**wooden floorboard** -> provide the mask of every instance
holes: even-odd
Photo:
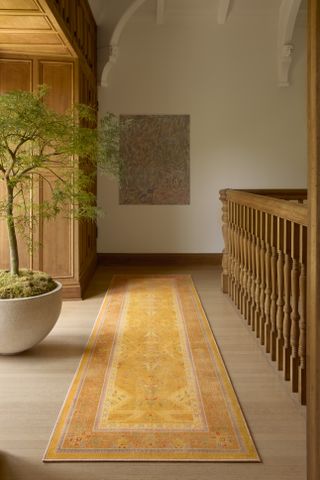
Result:
[[[83,301],[69,301],[64,303],[62,314],[52,334],[38,346],[26,353],[10,357],[0,357],[0,480],[164,480],[212,480],[306,480],[305,410],[291,394],[289,388],[282,380],[229,300],[220,292],[220,270],[217,266],[193,266],[187,267],[115,267],[111,268],[99,267]],[[43,464],[41,460],[51,432],[79,361],[112,274],[119,272],[139,272],[160,272],[191,273],[209,319],[263,462],[259,464],[169,463],[77,463]]]

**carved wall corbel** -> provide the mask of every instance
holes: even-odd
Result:
[[[292,43],[295,25],[302,0],[282,0],[279,13],[278,42],[278,83],[280,87],[288,87],[290,84],[290,69],[292,62],[294,50],[294,47]]]

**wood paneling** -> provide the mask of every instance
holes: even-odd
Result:
[[[74,84],[74,64],[71,62],[47,61],[39,60],[39,81],[41,84],[45,84],[49,86],[49,91],[46,97],[46,102],[48,107],[62,114],[70,108],[74,102],[73,88]]]
[[[63,282],[65,288],[65,296],[69,298],[80,297],[92,274],[96,263],[96,225],[92,222],[77,222],[64,214],[54,220],[42,222],[35,229],[33,233],[34,242],[40,247],[35,248],[32,255],[20,240],[21,266],[44,270]],[[9,58],[0,60],[0,92],[14,89],[31,90],[36,89],[37,85],[43,83],[47,84],[50,88],[46,101],[51,108],[61,113],[66,111],[76,101],[96,106],[96,85],[88,79],[76,60],[46,60],[41,58],[33,57],[28,60]],[[8,251],[5,224],[0,230],[0,268],[8,268]],[[34,198],[39,198],[39,201],[48,199],[50,192],[46,182],[34,181],[33,192]]]
[[[39,249],[41,254],[40,259],[41,270],[48,272],[53,276],[60,279],[69,278],[73,278],[73,253],[74,223],[71,217],[71,212],[69,212],[70,218],[60,215],[53,221],[43,221],[41,245],[43,245],[43,247]],[[42,188],[42,199],[45,201],[50,199],[51,193],[50,188],[46,182],[43,182],[41,186]],[[54,177],[50,180],[54,181]],[[53,239],[50,241],[47,239]]]
[[[92,264],[95,264],[96,260],[96,225],[94,222],[86,221],[81,221],[79,225],[79,265],[81,273],[86,278],[86,272],[90,271]],[[96,108],[97,106],[97,93],[96,82],[92,76],[87,74],[87,70],[83,68],[83,64],[79,64],[78,93],[79,102],[89,105]],[[96,184],[93,184],[92,189],[92,193],[96,194]],[[83,161],[82,168],[86,169],[87,167]]]
[[[0,94],[1,94],[9,90],[16,89],[31,91],[32,89],[32,60],[0,60]],[[8,260],[9,256],[7,234],[5,220],[1,219],[0,222],[0,269],[8,268]],[[24,241],[18,235],[18,242],[20,254],[20,263],[23,268],[32,268],[32,254]],[[5,188],[1,181],[0,188],[0,195],[1,197],[5,195]]]
[[[47,99],[50,108],[62,113],[73,104],[74,77],[73,73],[74,67],[72,62],[51,62],[34,59],[26,61],[9,59],[0,61],[0,89],[1,93],[9,90],[18,89],[30,91],[36,88],[39,83],[46,83],[50,88]],[[66,219],[61,216],[53,221],[47,222],[40,222],[39,226],[32,233],[35,246],[31,256],[23,240],[19,240],[19,250],[22,267],[37,268],[46,271],[57,278],[73,278],[73,237],[74,223],[72,219]],[[1,268],[8,268],[8,249],[5,224],[0,233]],[[49,199],[50,191],[46,182],[38,182],[34,180],[33,196],[40,201]],[[36,71],[36,77],[31,74]]]
[[[87,0],[46,0],[46,3],[54,15],[66,37],[72,45],[83,66],[86,65],[95,76],[97,59],[96,39],[97,31],[95,21],[89,6]],[[42,1],[42,7],[45,8]]]
[[[40,249],[40,260],[41,270],[48,271],[55,277],[62,278],[73,278],[73,253],[74,223],[69,212],[71,218],[66,218],[65,214],[59,216],[53,221],[49,221],[43,222],[41,233],[40,243],[46,247]],[[50,89],[47,96],[46,101],[49,107],[58,112],[63,113],[71,107],[73,103],[74,67],[72,62],[57,62],[39,61],[39,82],[48,85]],[[46,182],[41,181],[40,188],[41,196],[43,201],[50,199],[50,188]],[[54,239],[47,243],[46,239]],[[52,177],[51,181],[55,181]]]
[[[9,59],[3,60],[0,59],[0,92],[1,94],[7,91],[17,89],[29,91],[32,89],[32,60],[13,60]]]
[[[178,254],[176,253],[157,253],[151,254],[117,253],[98,253],[98,264],[107,266],[116,265],[150,265],[217,265],[221,265],[222,258],[222,254],[216,253],[191,254],[185,253]]]
[[[47,6],[46,2],[13,0],[7,1],[0,1],[0,53],[19,53],[57,55],[62,56],[75,56],[73,48],[69,44],[63,32],[55,20],[51,11]]]
[[[0,0],[0,9],[7,10],[11,10],[9,11],[15,10],[20,11],[18,10],[27,11],[36,11],[38,10],[38,6],[36,4],[34,0]]]
[[[8,241],[6,222],[5,219],[0,219],[0,269],[7,269],[8,267],[9,250]],[[5,196],[5,186],[3,182],[1,182],[0,185],[0,198],[4,198]]]
[[[17,12],[15,15],[11,14],[9,15],[5,12],[1,12],[0,18],[1,22],[1,31],[3,35],[12,31],[16,33],[22,31],[26,34],[30,34],[25,38],[29,39],[34,32],[41,31],[39,32],[48,31],[52,31],[52,28],[48,21],[45,17],[40,15],[26,14],[22,15],[21,12]]]
[[[308,406],[307,427],[307,439],[308,455],[307,460],[308,480],[318,480],[320,476],[320,346],[320,5],[318,0],[309,0],[309,185],[309,216],[308,269],[308,297],[307,362],[308,374],[307,397]]]
[[[97,61],[96,40],[97,31],[95,22],[87,0],[0,0],[0,54],[13,53],[60,56],[78,58],[87,76],[91,75],[95,82]]]
[[[14,54],[18,53],[22,55],[29,55],[30,51],[31,50],[34,54],[38,55],[47,54],[45,55],[51,54],[54,56],[69,57],[66,47],[59,45],[58,46],[52,45],[48,45],[44,48],[40,45],[34,45],[30,50],[30,44],[22,44],[18,46],[15,44],[7,44],[5,52]],[[0,55],[1,53],[1,49],[0,47]],[[1,45],[1,47],[4,46],[5,45]]]
[[[34,32],[28,39],[28,44],[29,48],[34,45],[42,45],[51,46],[60,44],[60,40],[56,33],[46,33]],[[11,44],[19,46],[26,44],[26,38],[24,33],[14,33],[16,32],[10,33],[5,33],[0,30],[0,45]]]
[[[76,101],[97,107],[96,50],[96,26],[87,0],[0,0],[0,68],[0,88],[4,91],[16,89],[35,90],[38,84],[44,83],[51,87],[47,99],[49,106],[62,113]],[[53,221],[40,223],[33,231],[33,240],[41,246],[31,254],[22,249],[22,265],[45,270],[64,283],[64,297],[72,298],[81,296],[94,270],[96,263],[96,225],[92,222],[79,222],[61,216]],[[6,268],[8,263],[7,243],[5,231],[2,227],[0,233],[0,267]],[[34,181],[32,192],[35,198],[46,199],[50,195],[47,184]],[[85,162],[81,162],[82,168],[86,168]],[[96,185],[92,186],[93,190],[96,194]]]

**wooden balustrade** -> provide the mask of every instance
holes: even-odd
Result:
[[[258,339],[277,366],[278,370],[283,371],[284,379],[291,382],[293,392],[299,392],[302,404],[306,403],[306,272],[307,246],[307,190],[235,190],[227,189],[219,192],[222,205],[222,228],[224,243],[221,284],[223,292],[228,294]]]

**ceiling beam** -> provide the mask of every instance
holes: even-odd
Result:
[[[218,24],[225,24],[227,20],[230,8],[231,0],[219,0],[218,8],[218,12],[217,19]]]
[[[164,23],[165,9],[165,0],[157,0],[156,11],[156,21],[157,25],[161,25]]]
[[[278,84],[282,87],[286,87],[290,85],[290,69],[292,62],[294,50],[293,39],[294,30],[298,14],[302,1],[303,0],[282,0],[280,7],[279,13],[278,36],[278,52],[277,56],[278,64]]]

